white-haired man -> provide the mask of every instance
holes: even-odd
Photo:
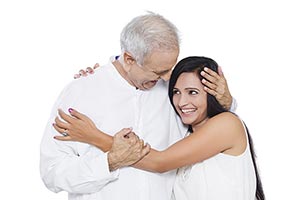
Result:
[[[113,135],[124,127],[132,127],[133,131],[138,134],[139,138],[149,142],[155,149],[164,149],[182,137],[186,130],[172,108],[168,98],[167,87],[172,68],[176,64],[179,53],[179,37],[176,27],[162,16],[157,14],[150,13],[135,18],[125,26],[121,34],[121,56],[112,56],[109,63],[96,70],[94,75],[83,79],[73,80],[63,91],[54,106],[41,143],[41,176],[46,186],[53,192],[68,191],[70,200],[85,200],[89,199],[102,200],[114,200],[125,199],[132,200],[149,199],[162,200],[171,199],[172,188],[175,176],[175,171],[159,174],[147,172],[130,167],[126,167],[113,171],[109,169],[112,154],[102,152],[96,145],[81,143],[87,141],[74,142],[68,135],[68,124],[72,119],[63,123],[58,123],[57,110],[63,115],[63,111],[75,109],[90,117],[98,128],[107,133]],[[219,94],[211,84],[210,91],[219,97],[225,107],[230,107],[232,99],[225,83],[225,93]],[[146,154],[149,147],[139,140],[134,142],[142,155]],[[53,139],[57,133],[54,127],[70,141],[61,141]],[[96,140],[96,134],[90,141]]]

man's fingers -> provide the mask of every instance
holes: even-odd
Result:
[[[218,95],[216,91],[211,89],[207,87],[204,87],[204,90],[208,93],[216,97],[218,96],[216,95]]]
[[[146,144],[143,148],[141,154],[142,152],[142,157],[143,157],[149,153],[151,149],[151,147],[147,142]]]
[[[131,130],[127,132],[128,133],[124,135],[123,138],[127,140],[127,142],[131,145],[138,145],[137,148],[140,144],[139,141],[140,141],[139,137],[133,132],[132,133],[132,128]]]
[[[120,138],[124,138],[128,137],[128,134],[131,133],[132,129],[133,128],[124,128],[116,134],[115,137]]]
[[[139,141],[139,137],[133,132],[129,132],[131,133],[127,134],[127,139],[128,139],[130,144],[133,145],[138,144],[136,143],[140,144],[138,143]]]
[[[141,147],[142,147],[146,146],[144,144],[144,140],[142,139],[140,139],[140,143]]]
[[[211,76],[212,76],[216,77],[220,75],[219,74],[211,69],[207,67],[204,67],[204,71]]]
[[[207,87],[213,90],[216,90],[217,86],[214,84],[210,82],[205,79],[201,79],[203,80],[201,82]]]
[[[225,78],[224,75],[223,71],[221,67],[222,66],[218,66],[218,73],[221,77]]]
[[[208,81],[213,82],[219,79],[220,78],[219,74],[212,70],[206,67],[205,66],[204,71],[201,71],[201,75],[207,79]]]

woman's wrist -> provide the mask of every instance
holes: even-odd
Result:
[[[95,130],[94,130],[92,134],[94,136],[91,139],[91,144],[95,146],[104,152],[106,152],[110,150],[113,142],[113,140],[112,136],[108,135],[97,129]]]

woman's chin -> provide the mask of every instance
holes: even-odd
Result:
[[[194,122],[191,120],[182,120],[183,124],[186,125],[190,125]]]

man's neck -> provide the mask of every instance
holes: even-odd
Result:
[[[135,85],[133,83],[128,77],[127,73],[124,69],[123,65],[116,59],[116,60],[111,63],[115,66],[115,67],[119,73],[129,84],[137,89]]]

